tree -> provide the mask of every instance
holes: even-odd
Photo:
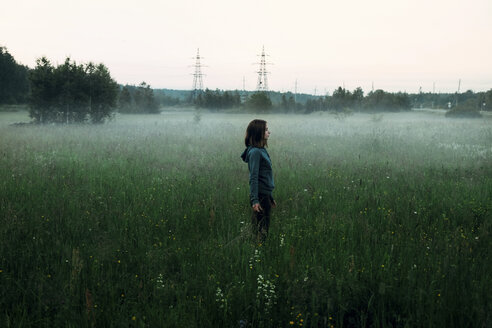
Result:
[[[384,91],[379,89],[369,93],[364,99],[363,103],[363,107],[368,110],[375,111],[390,111],[411,110],[411,101],[407,93],[396,93],[396,94],[384,92]]]
[[[285,94],[282,94],[281,99],[281,107],[285,110],[289,109],[288,108],[287,98],[286,98]]]
[[[28,75],[29,69],[25,66],[18,64],[6,48],[0,46],[0,104],[10,104],[23,103],[27,101],[29,89],[29,84]]]
[[[491,89],[484,94],[484,98],[482,102],[482,106],[483,110],[491,111],[492,109],[492,89]]]
[[[118,104],[120,106],[118,106],[121,112],[125,112],[127,113],[132,111],[133,106],[131,93],[130,92],[128,86],[124,86],[121,91],[119,95]]]
[[[227,91],[223,92],[218,89],[214,91],[207,88],[204,92],[200,90],[194,99],[194,103],[197,108],[205,108],[213,110],[217,110],[221,109],[232,108],[240,105],[240,96],[238,91],[236,90],[233,92]]]
[[[169,95],[165,93],[161,90],[157,90],[155,89],[153,90],[156,101],[159,105],[164,107],[173,106],[177,105],[181,103],[181,101],[178,97],[174,97]]]
[[[291,92],[289,92],[287,93],[288,97],[288,99],[285,94],[282,94],[281,99],[281,103],[280,105],[282,110],[287,111],[287,112],[294,111],[297,109],[298,105],[295,100],[294,97]]]
[[[358,87],[353,91],[352,96],[353,103],[356,108],[360,108],[362,104],[362,102],[364,98],[364,93],[361,87]]]
[[[34,119],[35,122],[42,123],[54,121],[56,112],[55,107],[55,101],[57,94],[54,73],[55,69],[46,57],[43,57],[36,60],[36,66],[34,70],[31,70],[29,77],[31,86],[31,95],[29,100],[30,106],[30,117]]]
[[[64,64],[59,66],[53,71],[55,84],[56,84],[58,92],[55,102],[54,107],[58,109],[56,115],[56,121],[68,123],[75,122],[82,122],[86,120],[88,112],[88,106],[91,106],[90,101],[90,97],[88,87],[88,82],[86,79],[86,68],[82,65],[78,65],[70,60],[70,58],[66,58]]]
[[[338,111],[339,111],[345,108],[350,107],[353,105],[354,101],[353,102],[353,97],[349,90],[344,89],[346,88],[338,87],[333,93],[331,100],[330,108],[334,109]]]
[[[305,113],[307,114],[311,113],[315,111],[326,110],[327,107],[323,97],[318,97],[316,98],[307,100],[305,106]]]
[[[95,66],[90,62],[86,67],[86,72],[89,83],[89,113],[92,123],[102,123],[111,114],[112,110],[116,107],[116,103],[118,91],[118,85],[112,78],[108,69],[102,64]]]
[[[30,75],[31,88],[30,107],[30,116],[38,123],[54,122],[59,123],[76,123],[89,121],[93,123],[100,123],[110,116],[112,111],[115,106],[118,89],[118,85],[111,77],[109,71],[103,64],[95,65],[91,63],[84,65],[79,65],[67,58],[64,63],[55,68],[46,57],[42,57],[36,61],[36,66]]]
[[[150,86],[144,81],[135,89],[134,99],[136,107],[136,112],[147,113],[159,113],[159,106],[155,100],[153,91]]]
[[[460,103],[452,109],[446,112],[445,116],[451,118],[481,118],[482,114],[479,111],[479,105],[477,99],[473,98],[470,98]]]
[[[267,93],[265,92],[254,92],[249,98],[246,102],[246,107],[255,110],[263,112],[266,112],[272,108],[272,103]]]

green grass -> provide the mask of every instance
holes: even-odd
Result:
[[[203,115],[199,124],[194,123],[193,113],[169,113],[155,116],[121,115],[103,126],[11,126],[13,122],[28,121],[26,112],[0,113],[0,327],[238,327],[241,319],[250,327],[437,327],[483,327],[491,324],[491,294],[492,120],[448,120],[432,114],[385,114],[382,120],[359,114],[340,120],[329,115],[291,116],[265,116],[272,132],[269,151],[273,161],[278,207],[273,210],[270,234],[264,245],[257,245],[245,234],[250,217],[247,165],[238,158],[244,148],[242,140],[251,115]]]

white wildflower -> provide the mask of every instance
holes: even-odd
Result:
[[[261,262],[260,255],[261,257],[261,252],[257,249],[255,249],[255,253],[254,254],[249,260],[249,268],[252,270],[254,266],[254,263],[258,263]]]
[[[219,308],[224,308],[224,307],[226,303],[226,298],[225,300],[224,295],[220,287],[217,287],[216,294],[216,302],[219,303]]]
[[[161,273],[157,276],[156,281],[158,290],[159,289],[164,288],[165,286],[164,281],[164,277],[162,273]]]
[[[256,296],[258,305],[263,304],[266,313],[268,313],[275,304],[277,304],[277,296],[275,290],[276,286],[273,282],[269,280],[264,278],[263,275],[259,274],[257,280],[257,291]]]

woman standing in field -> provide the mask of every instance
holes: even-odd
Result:
[[[250,122],[246,130],[245,145],[247,147],[241,156],[244,162],[248,163],[249,173],[250,197],[250,204],[253,210],[252,217],[252,225],[258,240],[264,241],[268,233],[270,221],[270,212],[272,207],[276,207],[276,203],[272,195],[274,184],[272,166],[270,158],[266,149],[270,133],[268,129],[267,122],[258,118]]]

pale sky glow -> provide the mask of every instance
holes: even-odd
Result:
[[[375,88],[393,92],[400,91],[416,93],[421,85],[424,92],[432,92],[434,82],[436,92],[455,92],[461,78],[461,90],[485,91],[492,88],[492,0],[371,0],[324,1],[320,0],[209,0],[205,1],[191,0],[162,1],[142,0],[86,0],[82,1],[56,0],[34,1],[17,0],[3,2],[0,8],[0,45],[5,46],[18,62],[33,68],[38,57],[45,56],[54,63],[62,63],[67,56],[80,63],[89,62],[104,63],[119,84],[138,84],[144,80],[154,88],[192,89],[194,57],[198,47],[203,58],[204,87],[224,89],[242,89],[244,76],[247,90],[255,90],[259,56],[264,45],[270,64],[269,88],[276,91],[294,91],[295,80],[298,79],[298,92],[323,94],[343,85],[351,91],[360,85],[367,94],[373,82]]]

